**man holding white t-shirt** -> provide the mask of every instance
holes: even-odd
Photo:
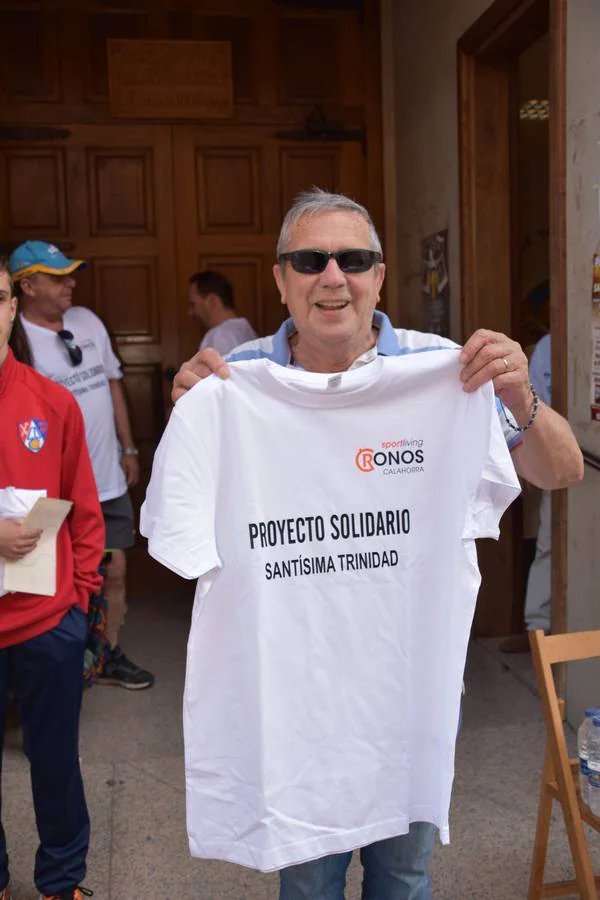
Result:
[[[72,306],[72,294],[76,284],[74,272],[86,264],[81,260],[68,260],[56,246],[42,241],[28,241],[15,249],[9,260],[9,267],[21,305],[21,319],[32,353],[34,367],[49,379],[63,385],[76,397],[84,417],[87,441],[106,527],[105,593],[107,604],[106,636],[111,648],[97,682],[136,690],[153,686],[154,676],[128,659],[118,644],[119,631],[126,611],[126,565],[125,550],[134,544],[133,511],[127,489],[139,479],[139,468],[123,389],[120,363],[112,349],[109,336],[101,320],[88,308]]]
[[[387,317],[375,311],[384,275],[380,243],[367,211],[345,197],[314,191],[300,197],[286,216],[280,236],[274,273],[283,301],[292,315],[275,335],[239,348],[229,360],[269,360],[282,366],[294,366],[309,372],[343,373],[375,362],[378,357],[402,357],[428,350],[446,350],[455,346],[442,338],[393,329]],[[459,355],[463,388],[469,394],[492,380],[498,397],[498,413],[518,472],[533,483],[551,490],[582,478],[582,456],[567,422],[534,398],[529,385],[526,359],[519,345],[502,334],[479,330],[465,345]],[[435,827],[426,821],[412,823],[408,832],[363,846],[361,854],[365,870],[363,900],[430,900],[428,865],[434,842]],[[349,852],[335,853],[282,869],[280,900],[342,900]],[[182,368],[175,380],[174,400],[212,371],[225,379],[230,373],[224,361],[212,350],[204,350]],[[155,522],[151,503],[143,530],[152,538]],[[365,702],[370,703],[371,690],[367,680],[364,687]],[[357,458],[367,469],[371,462],[357,454]],[[356,409],[358,428],[364,411]],[[256,410],[256,427],[260,427],[260,410]],[[261,537],[261,522],[256,523],[259,541]],[[224,718],[230,715],[230,709],[221,710]],[[340,767],[345,759],[340,751]]]

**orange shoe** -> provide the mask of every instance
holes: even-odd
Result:
[[[84,900],[84,898],[93,896],[93,891],[80,886],[69,889],[58,894],[52,895],[40,895],[40,900]],[[0,900],[4,900],[3,896]]]

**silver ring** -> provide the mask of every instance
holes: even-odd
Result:
[[[506,371],[509,371],[510,367],[509,368],[509,364],[506,358],[503,358],[503,362],[505,366]]]

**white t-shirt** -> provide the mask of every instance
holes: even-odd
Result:
[[[36,370],[55,382],[62,384],[74,395],[79,404],[84,418],[87,443],[101,502],[121,496],[127,492],[127,483],[120,461],[120,448],[116,431],[113,403],[108,380],[123,378],[120,363],[112,349],[109,336],[101,320],[86,307],[72,307],[63,315],[63,328],[73,333],[75,343],[80,347],[83,355],[81,364],[75,367],[71,364],[65,344],[53,330],[36,325],[21,317],[32,351]]]
[[[200,350],[210,347],[215,349],[224,357],[241,344],[255,340],[257,335],[246,318],[236,317],[224,321],[219,325],[212,328],[206,333],[199,346]]]
[[[223,859],[267,871],[351,849],[407,832],[411,821],[428,821],[440,827],[442,841],[448,842],[448,817],[464,663],[480,578],[473,539],[498,536],[500,515],[520,491],[489,384],[471,395],[464,392],[459,378],[458,349],[378,359],[359,369],[336,375],[307,373],[260,360],[232,364],[228,381],[211,376],[178,401],[157,452],[140,523],[152,556],[185,578],[199,578],[188,645],[184,721],[188,835],[193,856]]]

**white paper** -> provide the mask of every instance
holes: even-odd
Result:
[[[38,499],[47,497],[47,490],[42,490],[20,489],[12,486],[0,490],[0,519],[6,519],[10,518],[23,520]],[[4,558],[0,556],[0,598],[7,592],[4,588],[4,570],[5,562]]]
[[[56,593],[56,539],[60,528],[70,511],[73,504],[69,501],[50,498],[40,498],[35,504],[22,523],[29,529],[42,529],[42,534],[35,549],[18,561],[5,560],[4,583],[5,590],[52,596]]]

